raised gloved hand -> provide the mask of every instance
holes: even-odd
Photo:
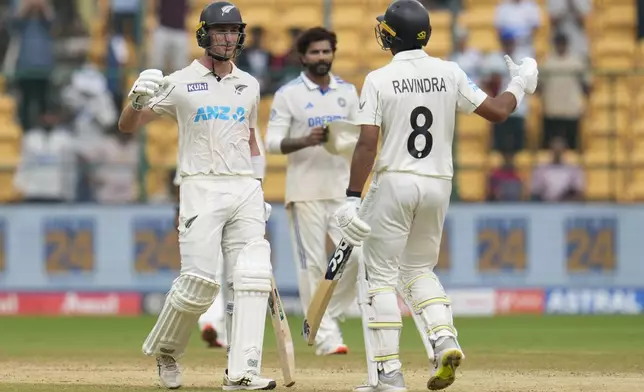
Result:
[[[341,232],[346,241],[353,246],[360,246],[363,241],[370,235],[371,229],[369,225],[361,219],[359,218],[358,213],[361,201],[359,197],[348,197],[346,203],[335,212],[334,216]]]
[[[510,75],[514,81],[515,80],[522,86],[525,93],[532,94],[535,92],[538,82],[538,69],[536,61],[532,58],[528,57],[523,58],[519,64],[514,63],[510,56],[506,55],[504,56]]]
[[[136,110],[140,110],[145,107],[152,98],[159,93],[164,82],[164,77],[162,71],[155,69],[148,69],[141,72],[134,84],[128,95],[128,98],[131,102],[132,107]]]

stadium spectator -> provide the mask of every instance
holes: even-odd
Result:
[[[297,52],[296,43],[298,38],[302,32],[302,28],[295,27],[289,29],[289,33],[291,42],[287,50],[283,54],[274,56],[271,66],[271,71],[273,75],[273,82],[275,86],[281,86],[299,76],[302,69],[301,61],[298,53]]]
[[[102,204],[125,204],[135,202],[138,196],[138,187],[137,178],[139,159],[139,144],[134,134],[119,132],[115,125],[108,134],[104,135],[101,142],[81,151],[82,158],[92,166],[90,181],[95,201]]]
[[[13,21],[13,31],[19,43],[17,60],[15,66],[15,81],[20,92],[19,117],[23,129],[32,129],[35,125],[33,119],[40,118],[47,110],[47,105],[51,84],[51,75],[55,66],[55,62],[53,49],[54,45],[52,30],[54,15],[53,9],[47,0],[23,0],[18,5]]]
[[[81,143],[87,145],[99,142],[108,129],[116,124],[118,114],[108,87],[108,83],[104,75],[91,63],[77,63],[77,68],[73,73],[69,84],[62,89],[61,98],[70,114],[73,129]]]
[[[504,32],[509,32],[515,36],[517,46],[517,50],[527,56],[534,57],[535,53],[533,41],[534,35],[536,31],[541,25],[540,10],[538,5],[532,0],[504,0],[496,7],[495,20],[495,26],[500,36]]]
[[[458,26],[455,30],[455,40],[456,42],[454,52],[450,55],[450,60],[455,62],[462,68],[472,81],[476,83],[480,83],[480,72],[483,59],[483,55],[478,49],[468,46],[469,32],[464,28]]]
[[[191,46],[191,42],[186,30],[185,21],[190,8],[190,4],[189,0],[156,0],[158,20],[158,25],[153,34],[154,45],[150,45],[150,67],[163,70],[164,74],[168,74],[184,67],[189,64],[189,51]]]
[[[236,60],[236,65],[241,69],[253,75],[259,82],[262,95],[275,93],[271,86],[270,71],[270,67],[273,57],[271,53],[264,48],[264,42],[265,30],[260,26],[253,26],[250,31],[250,43],[240,54]]]
[[[502,202],[515,201],[521,201],[523,197],[523,186],[522,181],[514,165],[514,154],[510,153],[503,153],[503,164],[491,172],[488,179],[487,201],[493,202],[504,201]]]
[[[511,31],[502,31],[500,37],[502,49],[500,52],[491,52],[484,60],[483,65],[481,70],[482,76],[481,88],[491,96],[495,96],[501,92],[500,89],[507,85],[510,81],[505,61],[503,55],[508,54],[517,62],[525,56],[517,48],[515,42],[515,34]],[[495,150],[505,152],[516,152],[524,148],[526,135],[526,118],[528,111],[529,99],[524,99],[517,109],[510,116],[505,122],[493,124],[492,127],[493,132],[492,147]]]
[[[590,92],[589,68],[586,61],[578,54],[571,51],[567,35],[557,34],[555,41],[555,50],[546,60],[541,67],[539,87],[543,104],[543,133],[542,147],[547,148],[550,144],[551,139],[555,136],[560,136],[565,139],[569,147],[575,149],[578,145],[579,124],[584,111],[584,99]]]
[[[137,26],[137,21],[141,8],[141,4],[140,0],[110,0],[111,21],[110,21],[117,35],[123,36],[136,42],[140,42],[140,38],[138,35],[140,29]]]
[[[550,163],[539,165],[534,169],[532,176],[531,192],[532,200],[550,202],[579,201],[583,199],[584,182],[583,169],[577,165],[568,163],[564,161],[564,156],[567,147],[565,139],[561,137],[554,137],[551,141],[552,160]]]
[[[75,197],[76,168],[75,149],[76,143],[73,133],[60,122],[60,112],[51,105],[49,110],[40,117],[40,123],[22,136],[21,158],[14,177],[14,186],[17,191],[22,194],[24,202],[41,203],[49,203],[72,202]]]
[[[131,55],[125,37],[119,34],[108,25],[108,32],[106,35],[106,43],[108,47],[107,51],[106,66],[106,74],[109,90],[113,98],[114,106],[120,109],[123,105],[123,96],[129,92],[125,91],[125,74],[129,56]]]
[[[592,0],[548,0],[548,10],[551,21],[551,25],[552,31],[559,32],[565,35],[570,43],[570,50],[576,55],[581,56],[584,60],[588,60],[589,50],[588,45],[588,41],[585,29],[585,19],[592,10]]]

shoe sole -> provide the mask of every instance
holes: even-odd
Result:
[[[277,385],[275,381],[270,381],[267,386],[260,388],[252,388],[248,386],[243,386],[239,385],[227,386],[225,385],[221,388],[226,391],[250,390],[271,390],[275,389]]]
[[[344,355],[348,354],[348,350],[349,351],[347,346],[340,346],[333,352],[328,355]]]
[[[343,355],[347,355],[349,350],[347,346],[339,346],[336,350],[329,352],[321,354],[317,354],[315,355],[322,356],[326,356]]]
[[[456,370],[460,365],[463,355],[458,349],[453,349],[447,351],[442,357],[441,364],[432,377],[427,381],[427,388],[430,390],[441,390],[447,388],[455,381],[456,375]]]

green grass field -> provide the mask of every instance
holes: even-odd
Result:
[[[557,317],[539,317],[462,318],[455,320],[466,356],[456,382],[448,391],[459,392],[611,392],[644,391],[644,317],[599,316]],[[30,392],[158,391],[154,359],[141,355],[140,347],[155,319],[151,317],[133,318],[0,318],[0,391]],[[359,320],[347,320],[343,325],[345,341],[350,347],[350,355],[321,358],[315,356],[312,348],[306,346],[300,335],[301,318],[291,317],[291,327],[296,347],[297,382],[291,391],[348,391],[366,379],[363,345]],[[184,368],[184,391],[202,391],[219,390],[225,362],[225,352],[220,349],[205,349],[195,332],[186,356],[181,362]],[[408,319],[402,334],[401,351],[405,375],[409,390],[425,390],[429,369],[424,349],[412,321]],[[272,376],[278,381],[278,389],[285,391],[278,368],[273,333],[268,321],[263,366],[265,374]]]

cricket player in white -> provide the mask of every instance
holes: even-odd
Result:
[[[464,356],[457,340],[457,331],[453,324],[450,302],[433,269],[437,263],[444,219],[449,205],[453,177],[452,146],[456,111],[474,113],[492,122],[504,121],[516,108],[527,93],[532,94],[536,88],[538,75],[537,64],[532,58],[524,58],[519,66],[506,56],[511,79],[506,91],[495,97],[489,97],[472,82],[457,64],[428,56],[422,49],[427,43],[431,34],[429,14],[417,0],[398,0],[390,5],[383,16],[378,17],[377,36],[382,47],[393,52],[393,60],[387,65],[368,74],[363,86],[357,123],[361,125],[361,133],[353,155],[347,203],[335,214],[345,238],[352,245],[362,245],[367,276],[359,276],[359,285],[367,285],[368,300],[362,310],[370,332],[365,335],[366,349],[374,354],[368,359],[369,383],[356,389],[362,391],[406,391],[399,358],[399,339],[402,326],[401,314],[397,304],[396,291],[404,298],[413,314],[434,368],[427,384],[429,390],[443,389],[454,383],[456,370]],[[358,215],[361,192],[375,161],[379,133],[382,137],[381,151],[375,166],[370,192],[375,191]]]
[[[300,76],[280,88],[275,94],[266,136],[266,150],[273,154],[288,154],[287,179],[285,198],[288,213],[301,302],[305,315],[312,296],[326,271],[328,258],[326,250],[327,234],[336,245],[341,240],[341,234],[332,214],[344,203],[344,195],[349,178],[349,163],[346,157],[329,153],[323,146],[328,136],[325,123],[340,119],[354,120],[358,109],[358,97],[355,87],[330,73],[338,39],[334,33],[319,26],[303,32],[295,44],[305,69]],[[357,262],[349,262],[335,291],[320,325],[316,338],[316,351],[318,355],[345,354],[349,351],[343,341],[337,318],[354,302]]]
[[[162,114],[175,118],[179,126],[180,213],[179,238],[182,263],[179,277],[174,281],[158,320],[143,345],[143,354],[156,356],[161,383],[172,390],[182,385],[181,372],[177,360],[183,356],[191,334],[196,327],[199,316],[209,308],[220,291],[221,283],[216,280],[220,250],[227,267],[227,298],[232,298],[234,305],[229,340],[230,346],[223,390],[275,389],[276,381],[260,376],[264,331],[268,298],[271,288],[270,246],[264,238],[267,213],[260,181],[265,164],[255,138],[260,84],[251,75],[238,69],[231,60],[243,49],[245,24],[238,9],[230,2],[214,2],[203,9],[196,31],[198,45],[204,49],[204,55],[187,67],[164,78],[160,70],[147,70],[142,72],[129,94],[131,105],[125,108],[119,121],[120,130],[132,132]]]

